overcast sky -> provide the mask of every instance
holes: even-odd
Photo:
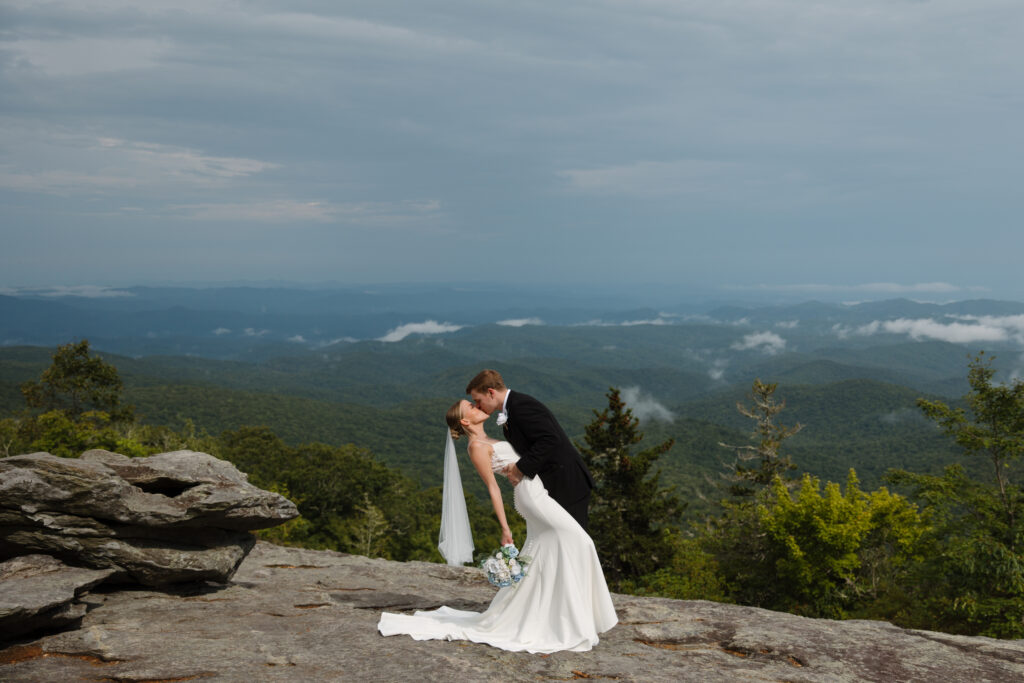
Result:
[[[1024,4],[1018,0],[607,0],[260,2],[208,0],[0,0],[0,286],[250,280],[359,282],[482,280],[567,284],[614,281],[735,291],[832,292],[853,299],[897,294],[926,299],[1023,298]]]

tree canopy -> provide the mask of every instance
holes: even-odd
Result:
[[[586,428],[585,445],[577,445],[597,484],[592,494],[590,524],[593,538],[610,584],[616,586],[625,579],[634,579],[654,571],[671,560],[673,549],[669,534],[685,506],[672,488],[660,486],[660,472],[654,467],[658,458],[672,446],[672,440],[636,452],[633,447],[643,441],[643,433],[638,430],[639,421],[625,404],[618,389],[612,387],[607,395],[609,405],[600,412],[594,411],[595,418]]]

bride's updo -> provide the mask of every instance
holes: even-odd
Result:
[[[461,423],[462,415],[462,406],[463,400],[458,400],[448,410],[446,416],[446,422],[449,428],[453,440],[457,440],[463,435],[467,434],[464,427]]]

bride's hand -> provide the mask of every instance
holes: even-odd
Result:
[[[510,531],[506,529],[502,531],[501,540],[501,546],[513,544],[513,538]]]

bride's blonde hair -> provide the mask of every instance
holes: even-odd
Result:
[[[453,440],[457,440],[463,435],[468,435],[464,427],[461,423],[462,415],[462,406],[463,400],[458,400],[448,410],[446,416],[446,422],[449,428]]]

